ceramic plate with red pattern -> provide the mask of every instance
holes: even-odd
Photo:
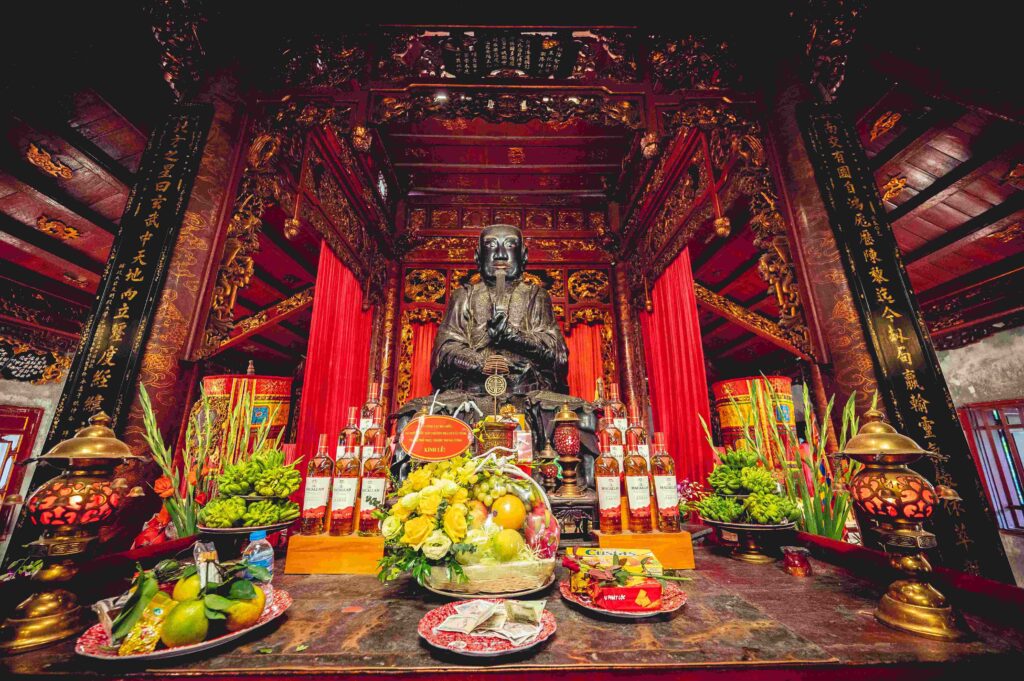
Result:
[[[516,646],[506,639],[495,636],[482,636],[443,631],[435,631],[436,627],[443,623],[450,615],[456,614],[455,607],[471,601],[455,601],[430,611],[421,620],[418,626],[418,634],[431,645],[437,648],[462,655],[476,657],[495,657],[525,651],[547,640],[557,630],[554,616],[546,610],[542,613],[541,630],[536,637]],[[482,599],[500,602],[504,599]]]
[[[583,608],[611,617],[634,619],[641,619],[673,612],[682,607],[687,602],[687,594],[676,585],[670,582],[665,583],[662,590],[661,609],[643,612],[636,612],[618,611],[597,607],[589,596],[572,593],[569,580],[563,580],[558,587],[563,598]]]
[[[78,640],[75,648],[76,653],[89,657],[108,660],[127,660],[146,659],[151,660],[175,657],[203,651],[235,640],[279,617],[294,601],[286,591],[275,589],[256,623],[250,627],[195,644],[171,648],[164,648],[147,653],[121,656],[117,654],[117,648],[109,647],[109,637],[100,623],[89,628]]]

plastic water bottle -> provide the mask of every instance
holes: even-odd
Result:
[[[265,531],[255,531],[250,533],[248,546],[244,550],[242,556],[249,564],[264,567],[269,573],[272,580],[274,565],[274,549],[267,540]],[[269,579],[265,582],[260,581],[260,585],[269,599],[271,585]],[[252,575],[247,572],[246,577],[253,579]]]

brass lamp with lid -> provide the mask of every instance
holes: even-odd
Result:
[[[81,609],[74,593],[54,585],[67,583],[78,571],[75,560],[84,554],[97,536],[99,528],[112,517],[126,496],[140,496],[144,493],[139,486],[127,492],[128,484],[124,478],[114,478],[114,468],[124,461],[141,458],[133,454],[127,444],[118,439],[110,428],[111,418],[101,411],[89,419],[89,425],[79,430],[73,437],[59,443],[36,460],[66,466],[62,474],[42,484],[29,498],[25,507],[30,522],[43,528],[42,536],[27,546],[32,555],[42,558],[43,566],[31,579],[49,587],[33,594],[18,605],[14,612],[0,627],[0,650],[19,651],[42,646],[73,635],[82,627]]]
[[[930,454],[910,438],[899,433],[885,421],[880,411],[873,409],[864,414],[867,421],[845,447],[843,455],[865,466],[850,482],[850,491],[854,504],[872,523],[890,557],[892,567],[908,576],[892,583],[881,600],[875,614],[880,621],[894,628],[936,639],[951,640],[962,638],[965,633],[946,598],[928,582],[932,569],[923,551],[937,546],[935,535],[923,529],[923,522],[933,515],[938,497],[936,490],[929,481],[907,466]]]

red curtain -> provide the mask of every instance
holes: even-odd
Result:
[[[655,428],[665,433],[669,449],[676,463],[677,478],[705,483],[713,465],[712,454],[698,416],[710,424],[709,398],[698,314],[694,292],[694,282],[688,250],[683,250],[657,281],[652,291],[653,313],[641,314],[650,396]]]
[[[413,343],[413,355],[412,360],[409,399],[430,395],[433,391],[431,383],[431,358],[433,347],[439,324],[435,322],[412,323]]]
[[[603,326],[599,323],[591,324],[579,323],[571,328],[571,333],[566,337],[569,353],[569,363],[568,376],[569,394],[587,400],[593,400],[596,380],[602,375],[601,335]]]
[[[297,435],[297,455],[307,461],[315,452],[319,435],[326,432],[332,456],[339,432],[345,427],[346,407],[363,405],[366,395],[373,311],[362,309],[363,292],[356,278],[326,245],[322,243],[317,274]]]

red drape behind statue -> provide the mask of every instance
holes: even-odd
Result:
[[[371,310],[362,310],[363,292],[356,278],[326,245],[322,245],[317,274],[297,435],[298,455],[306,460],[314,454],[320,433],[327,433],[332,458],[339,431],[345,427],[346,407],[361,406],[366,398],[369,352],[373,315]]]
[[[683,250],[657,281],[652,291],[653,313],[641,315],[652,411],[656,429],[665,432],[669,450],[676,463],[678,477],[704,483],[713,465],[712,454],[698,416],[710,424],[709,401],[700,328],[694,290],[694,282],[688,250]]]
[[[412,323],[413,343],[413,354],[409,397],[413,398],[431,395],[433,391],[431,383],[431,358],[433,347],[439,324],[435,322]]]
[[[593,400],[596,379],[602,375],[601,337],[602,325],[597,323],[593,324],[577,323],[571,330],[571,334],[565,336],[569,352],[569,363],[568,378],[569,394],[587,400]]]

